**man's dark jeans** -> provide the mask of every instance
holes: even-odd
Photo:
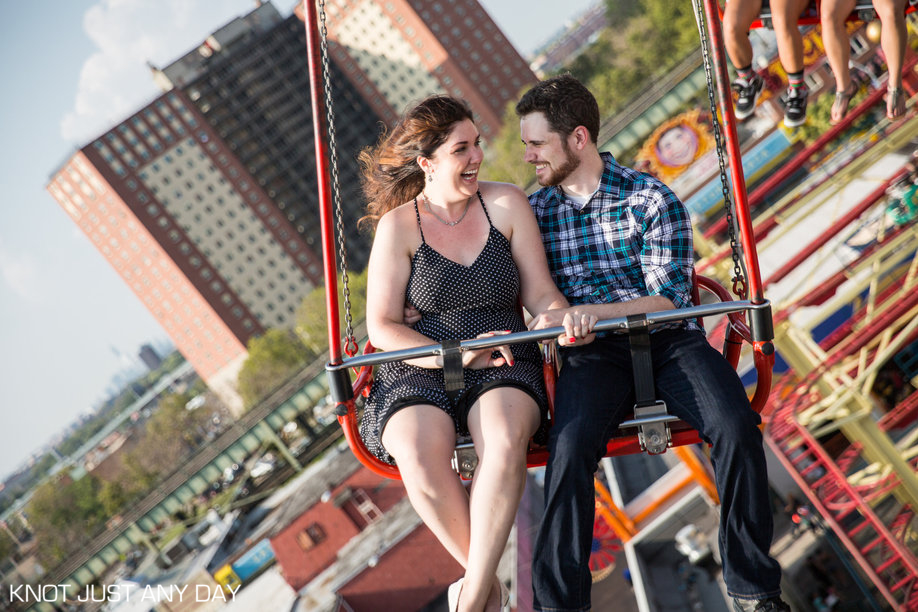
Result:
[[[718,351],[712,348],[700,331],[664,330],[651,333],[654,379],[658,399],[665,401],[669,411],[699,431],[703,440],[711,445],[710,453],[721,503],[720,544],[724,580],[731,596],[747,599],[759,599],[779,594],[781,569],[769,553],[773,532],[773,523],[759,415],[752,410],[738,376]],[[591,575],[588,567],[595,507],[593,478],[607,441],[634,404],[634,386],[628,338],[612,334],[585,346],[562,349],[562,371],[557,384],[555,416],[549,439],[550,453],[545,476],[545,511],[537,538],[532,566],[535,608],[544,612],[590,610]]]

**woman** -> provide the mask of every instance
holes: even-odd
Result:
[[[368,266],[367,325],[371,344],[384,350],[396,350],[453,340],[526,330],[518,309],[519,299],[532,314],[568,304],[550,279],[539,232],[525,195],[513,185],[477,181],[483,155],[471,111],[463,102],[446,96],[432,96],[414,107],[378,146],[361,154],[370,219],[378,224]],[[524,485],[528,441],[544,421],[546,401],[537,346],[530,344],[462,352],[463,391],[450,397],[445,390],[442,357],[429,357],[379,366],[362,418],[361,430],[368,447],[383,460],[396,462],[413,507],[446,549],[466,570],[464,578],[449,588],[450,610],[494,610],[506,605],[506,593],[496,577],[497,566],[511,528]],[[458,434],[471,434],[479,459],[469,496],[450,463]],[[577,314],[565,320],[564,344],[588,337],[596,318]],[[421,319],[411,327],[404,320],[406,302],[420,311]]]
[[[836,80],[836,95],[831,111],[831,120],[833,124],[840,122],[847,114],[849,103],[858,90],[851,79],[849,64],[850,46],[846,24],[846,20],[854,9],[855,0],[822,0],[820,9],[823,40],[828,61]],[[904,61],[907,32],[905,20],[905,0],[873,0],[873,4],[882,25],[880,44],[887,64],[889,74],[886,99],[886,115],[891,120],[896,120],[904,116],[906,108],[906,98],[902,86],[902,69]]]

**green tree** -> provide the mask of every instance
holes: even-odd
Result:
[[[6,529],[0,529],[0,560],[3,560],[12,558],[18,547],[17,543],[15,542]]]
[[[534,168],[523,160],[524,148],[520,140],[519,123],[515,110],[515,102],[509,102],[505,108],[502,123],[502,128],[495,138],[488,144],[484,162],[482,166],[482,175],[485,180],[505,182],[517,185],[524,189],[535,181]]]
[[[251,408],[276,388],[311,361],[315,354],[302,343],[293,332],[280,329],[269,329],[265,334],[249,341],[248,348],[248,357],[241,368],[238,378],[238,388],[246,409]]]
[[[46,453],[29,469],[29,479],[33,481],[38,481],[45,477],[55,465],[57,463],[57,459],[50,453]]]
[[[123,459],[124,473],[119,482],[130,483],[126,486],[122,484],[122,490],[130,493],[129,497],[133,498],[134,492],[144,492],[153,488],[156,484],[161,470],[159,466],[152,465],[160,454],[153,444],[153,455],[149,458],[142,447],[143,441],[138,446],[126,453]]]
[[[37,543],[36,553],[41,563],[48,567],[53,567],[62,561],[69,555],[87,542],[104,527],[108,514],[99,499],[101,484],[97,478],[89,475],[75,481],[63,478],[56,482],[49,481],[43,484],[35,491],[27,510]]]
[[[609,23],[613,25],[626,21],[639,12],[640,7],[640,3],[633,0],[605,0],[606,14]]]
[[[192,393],[169,393],[162,397],[157,408],[147,425],[146,432],[147,436],[153,435],[161,439],[172,438],[181,441],[184,453],[194,452],[205,440],[206,430],[206,424],[209,419],[209,412],[205,410],[189,410],[186,406],[193,397]]]
[[[324,286],[315,289],[303,299],[296,312],[296,333],[302,343],[310,352],[310,360],[316,356],[323,354],[328,351],[326,291]],[[349,272],[348,277],[350,308],[355,326],[365,318],[366,302],[367,270],[359,272]],[[343,330],[344,318],[343,281],[339,278],[338,282],[339,310],[339,320]]]
[[[110,489],[103,491],[106,506],[115,511],[136,497],[147,492],[162,478],[173,472],[183,459],[198,449],[205,440],[206,428],[211,412],[203,409],[188,410],[185,405],[195,395],[194,391],[185,393],[173,393],[162,396],[154,412],[143,428],[142,437],[134,448],[127,452],[122,461],[123,471],[110,485]]]
[[[131,499],[129,495],[120,482],[116,481],[103,481],[99,493],[99,500],[108,516],[114,516],[120,513]]]
[[[207,411],[186,409],[186,405],[193,395],[189,393],[172,393],[163,396],[144,428],[143,436],[135,448],[128,452],[124,462],[130,480],[119,480],[123,491],[129,496],[139,490],[128,484],[131,480],[144,484],[141,492],[147,489],[160,479],[175,470],[181,459],[189,455],[201,445],[205,438],[205,424],[210,415]]]

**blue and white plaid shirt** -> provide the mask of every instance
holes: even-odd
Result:
[[[622,302],[644,296],[661,295],[671,300],[676,308],[691,306],[692,276],[694,261],[691,220],[683,204],[669,188],[654,177],[619,165],[610,153],[601,153],[606,166],[597,190],[584,205],[567,198],[559,186],[545,187],[532,194],[529,199],[539,225],[551,273],[559,288],[571,304]],[[686,326],[691,329],[698,329],[696,321],[690,318]]]

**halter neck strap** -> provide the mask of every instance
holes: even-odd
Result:
[[[421,225],[421,220],[419,212],[417,197],[414,197],[414,207],[416,215],[418,228],[421,236],[422,244],[426,243]]]
[[[476,194],[480,202],[489,224],[489,226],[493,227],[493,224],[491,220],[486,207],[482,196],[479,189]]]

